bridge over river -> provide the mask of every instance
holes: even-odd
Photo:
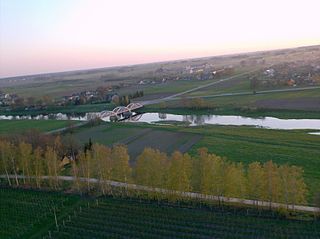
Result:
[[[122,118],[127,118],[131,117],[134,111],[139,109],[143,108],[144,105],[140,103],[131,103],[126,106],[119,106],[115,108],[111,111],[104,111],[100,112],[98,117],[102,119],[107,118],[109,117],[110,119],[116,121]]]

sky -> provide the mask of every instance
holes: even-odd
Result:
[[[0,77],[4,77],[93,68],[133,64],[237,53],[242,52],[286,48],[320,44],[319,10],[320,6],[320,0],[176,0],[0,0]]]

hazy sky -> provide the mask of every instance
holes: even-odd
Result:
[[[320,44],[320,21],[319,17],[320,5],[320,0],[188,0],[65,0],[0,0],[0,77],[39,73],[120,65],[224,54],[230,53],[308,45]]]

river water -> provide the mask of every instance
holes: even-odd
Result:
[[[145,113],[136,115],[129,119],[124,120],[125,123],[129,121],[133,122],[160,123],[169,124],[173,122],[182,122],[192,126],[207,125],[205,124],[214,125],[230,125],[239,126],[243,125],[273,129],[282,129],[286,130],[299,129],[309,129],[320,130],[320,119],[281,119],[273,117],[267,117],[255,118],[239,116],[213,115],[182,115],[158,113]],[[13,120],[26,119],[45,120],[49,119],[60,120],[67,120],[86,121],[94,118],[99,114],[95,113],[90,113],[75,115],[63,114],[59,113],[57,114],[42,115],[32,116],[28,115],[22,116],[8,116],[0,115],[0,120]],[[104,121],[110,121],[107,117]]]

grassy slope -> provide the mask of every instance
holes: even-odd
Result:
[[[29,129],[37,129],[43,132],[48,131],[49,131],[67,126],[69,121],[46,120],[45,120],[1,120],[0,123],[0,134],[5,134],[20,133]]]

